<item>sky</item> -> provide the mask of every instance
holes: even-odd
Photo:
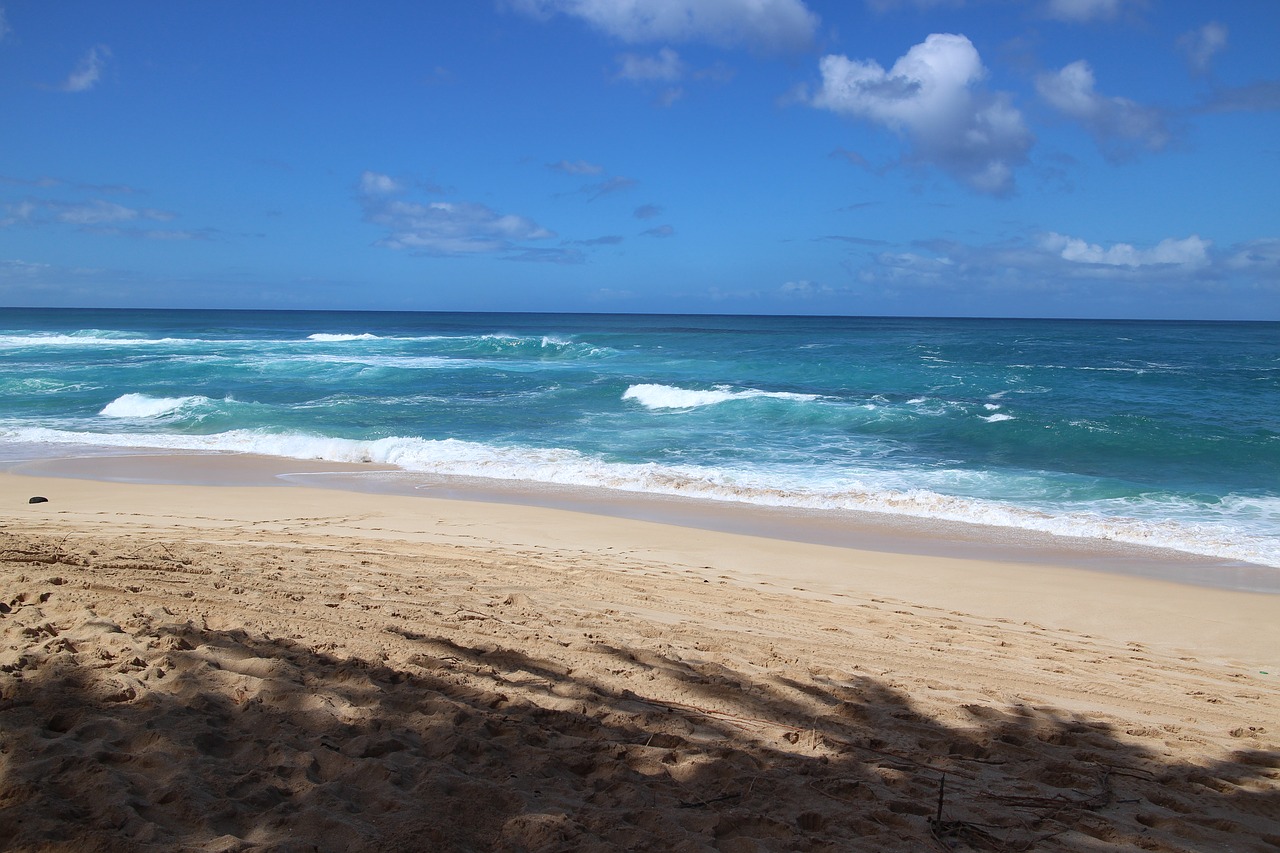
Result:
[[[437,0],[433,2],[0,0],[0,306],[162,307],[1280,320],[1280,4],[1266,0],[594,0]]]

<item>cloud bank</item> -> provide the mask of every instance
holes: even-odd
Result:
[[[877,252],[857,274],[861,282],[902,288],[1001,289],[1013,292],[1070,291],[1076,283],[1093,282],[1098,288],[1124,282],[1177,288],[1208,279],[1225,279],[1233,272],[1245,271],[1280,278],[1280,241],[1260,240],[1226,253],[1214,253],[1212,242],[1194,234],[1181,238],[1170,237],[1146,247],[1121,242],[1105,245],[1049,231],[1033,239],[992,246],[973,246],[946,240],[928,241],[914,245],[911,250]]]

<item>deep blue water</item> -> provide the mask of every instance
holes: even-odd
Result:
[[[881,511],[1143,543],[1280,566],[1280,324],[1021,320],[393,313],[0,309],[0,452],[42,444],[70,454],[74,445],[243,451],[295,457],[388,462],[413,471],[611,488],[774,505]]]

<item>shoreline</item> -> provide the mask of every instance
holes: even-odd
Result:
[[[20,506],[19,516],[54,519],[75,529],[135,529],[146,534],[161,532],[177,541],[269,526],[286,529],[299,517],[308,535],[346,537],[353,541],[431,542],[440,530],[479,529],[487,543],[501,550],[536,544],[540,549],[588,550],[600,556],[628,553],[683,567],[705,576],[713,569],[744,584],[787,589],[808,597],[853,592],[879,595],[992,618],[1023,620],[1080,630],[1128,630],[1130,640],[1201,653],[1211,649],[1242,664],[1280,651],[1280,596],[1264,592],[1191,584],[1181,577],[1152,576],[1165,563],[1154,561],[1152,575],[1089,564],[1097,555],[1050,548],[1026,552],[1020,542],[992,559],[989,541],[970,542],[968,554],[919,553],[928,549],[882,547],[909,543],[897,530],[871,548],[809,542],[757,533],[590,512],[529,501],[461,499],[454,493],[446,496],[302,487],[277,477],[284,470],[360,471],[361,465],[317,464],[239,455],[229,469],[226,457],[204,457],[206,474],[220,473],[222,485],[117,481],[69,476],[42,476],[10,470],[0,473],[0,494],[45,494],[50,502]],[[137,458],[113,456],[111,465],[137,465]],[[158,469],[168,469],[169,457],[148,457]],[[306,519],[333,519],[332,523],[318,526]],[[928,544],[947,546],[948,539],[934,539]],[[1034,553],[1038,559],[1017,559],[1018,554]]]
[[[421,474],[382,464],[302,460],[252,454],[104,450],[99,453],[52,457],[44,455],[0,461],[0,470],[19,475],[178,486],[284,486],[329,489],[349,493],[394,495],[542,508],[814,545],[924,557],[950,557],[1073,568],[1224,590],[1280,595],[1280,568],[1190,553],[1167,548],[969,523],[871,512],[809,510],[585,487]]]
[[[168,485],[0,472],[0,753],[5,784],[0,831],[11,849],[205,850],[406,849],[525,851],[636,849],[717,851],[870,849],[910,853],[941,844],[954,849],[1131,850],[1272,849],[1280,845],[1280,596],[1186,585],[1076,566],[837,547],[529,505],[276,484],[260,466],[257,485]]]

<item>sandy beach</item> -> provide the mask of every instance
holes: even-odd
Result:
[[[1280,851],[1280,597],[1092,570],[1068,559],[1026,562],[838,547],[529,506],[269,485],[187,486],[0,474],[0,850],[886,850]]]

